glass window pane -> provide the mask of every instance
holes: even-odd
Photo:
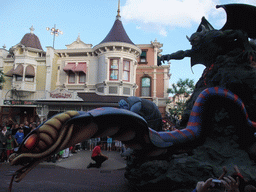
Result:
[[[118,69],[118,60],[117,59],[113,59],[112,61],[111,59],[111,63],[110,68],[113,69]]]
[[[142,78],[142,87],[146,87],[150,86],[150,78],[145,77],[147,78]]]
[[[125,61],[124,59],[124,70],[129,71],[130,71],[130,62],[129,61]]]
[[[75,83],[75,73],[71,72],[69,74],[69,83]]]
[[[117,81],[118,77],[118,71],[116,70],[111,70],[110,73],[110,79],[116,79]]]
[[[128,71],[124,71],[123,76],[123,80],[128,81],[129,79],[129,72]]]
[[[150,87],[142,87],[141,92],[141,96],[150,96]]]
[[[85,83],[86,81],[86,75],[84,73],[80,72],[79,75],[79,83]]]

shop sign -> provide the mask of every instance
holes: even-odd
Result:
[[[62,98],[60,99],[69,99],[73,97],[72,93],[67,91],[68,90],[61,90],[63,91],[58,90],[54,90],[56,91],[50,92],[50,98],[58,99]]]
[[[4,100],[4,105],[34,105],[33,101],[25,100]]]

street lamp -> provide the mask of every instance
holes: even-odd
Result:
[[[53,28],[49,29],[51,28],[47,27],[46,26],[46,30],[49,31],[50,30],[50,34],[54,36],[53,39],[53,47],[54,49],[55,36],[59,36],[57,35],[62,34],[64,33],[58,29],[56,29],[56,23]]]

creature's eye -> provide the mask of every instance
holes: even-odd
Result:
[[[32,135],[28,137],[24,143],[25,147],[28,149],[33,149],[37,142],[38,136],[36,134],[32,134]]]

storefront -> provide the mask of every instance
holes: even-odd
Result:
[[[4,100],[3,105],[1,108],[0,121],[1,119],[1,125],[5,125],[9,122],[7,121],[11,121],[14,123],[19,123],[17,124],[24,123],[25,121],[32,122],[37,122],[38,120],[38,118],[36,112],[36,106],[34,103],[34,101],[26,100]]]
[[[102,107],[118,107],[118,102],[125,97],[121,96],[109,96],[99,95],[95,93],[82,92],[80,93],[70,91],[66,89],[61,89],[59,88],[55,90],[46,94],[46,98],[37,100],[34,104],[36,104],[37,108],[37,113],[41,121],[48,119],[56,114],[67,111],[71,110],[80,111],[88,111],[95,108]]]

